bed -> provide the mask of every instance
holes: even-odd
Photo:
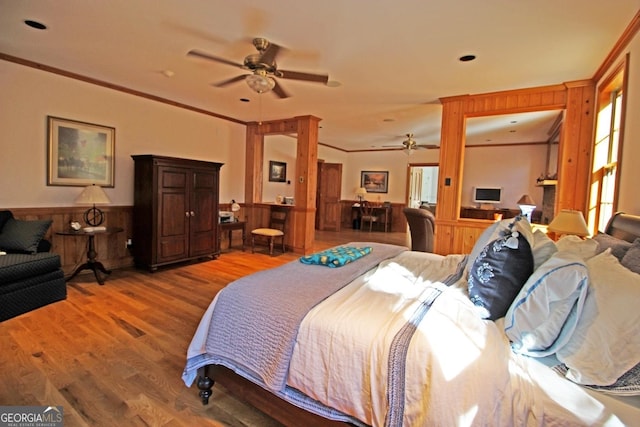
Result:
[[[640,297],[640,217],[617,212],[603,232],[586,241],[569,235],[554,242],[539,231],[534,232],[523,217],[496,222],[481,235],[470,254],[440,255],[410,251],[405,247],[367,242],[355,242],[241,278],[219,292],[203,316],[188,349],[183,379],[187,386],[197,384],[202,402],[207,404],[215,381],[286,425],[408,426],[413,425],[634,425],[640,421],[640,339],[636,333],[640,315],[636,307]]]

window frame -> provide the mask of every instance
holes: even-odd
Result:
[[[620,180],[622,165],[622,157],[626,111],[628,71],[629,60],[628,55],[604,78],[598,88],[597,95],[597,107],[594,122],[591,168],[591,176],[589,186],[589,198],[587,212],[587,223],[592,234],[602,231],[612,214],[617,211]],[[598,142],[598,117],[601,111],[611,104],[612,111],[606,136],[607,140],[607,160],[595,170],[596,160],[596,146]],[[611,174],[612,170],[615,174],[612,197],[603,200],[606,180]],[[613,154],[616,119],[619,119],[617,142],[617,153]],[[621,93],[621,101],[618,106],[616,99]]]

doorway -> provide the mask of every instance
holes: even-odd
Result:
[[[407,207],[418,208],[421,206],[428,208],[435,216],[437,197],[439,164],[410,164],[408,166],[408,180],[409,186],[407,194]]]
[[[323,161],[318,161],[318,167],[316,197],[316,206],[315,229],[323,231],[340,231],[341,225],[341,190],[342,164],[332,163],[326,163]]]

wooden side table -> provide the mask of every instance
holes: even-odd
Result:
[[[108,227],[104,230],[99,230],[87,232],[82,229],[77,231],[75,230],[69,230],[57,232],[56,234],[66,236],[86,236],[88,240],[87,261],[81,265],[67,278],[67,282],[74,278],[79,272],[87,269],[93,271],[99,285],[104,285],[104,279],[99,276],[99,271],[107,275],[111,273],[111,271],[106,269],[101,262],[97,261],[97,254],[94,241],[95,236],[99,234],[112,234],[122,232],[124,228],[114,227]]]
[[[229,248],[231,248],[232,242],[232,234],[234,230],[242,230],[242,250],[245,251],[246,233],[246,221],[233,221],[231,222],[223,222],[219,223],[219,228],[221,232],[228,231],[229,241]]]

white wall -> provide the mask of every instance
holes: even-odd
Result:
[[[407,177],[409,162],[416,163],[439,163],[439,150],[418,150],[409,157],[402,151],[374,152],[365,152],[349,153],[347,157],[347,163],[343,168],[342,199],[356,200],[355,191],[360,185],[361,171],[389,171],[388,186],[388,193],[369,193],[365,198],[370,201],[387,201],[395,203],[406,203]]]
[[[264,137],[263,183],[262,202],[275,202],[278,195],[285,197],[293,197],[295,194],[296,156],[297,138],[285,135],[269,135]],[[289,182],[269,182],[269,161],[276,161],[286,163],[286,180]]]
[[[638,117],[640,113],[640,73],[638,61],[640,57],[640,35],[636,35],[623,55],[630,53],[627,95],[627,104],[622,157],[620,168],[621,177],[619,189],[618,210],[634,214],[640,214],[640,197],[638,197],[638,184],[640,180],[640,121]],[[618,63],[617,59],[614,64]]]
[[[536,179],[544,172],[546,167],[547,145],[524,145],[522,146],[488,147],[479,147],[467,148],[465,152],[462,185],[461,206],[474,206],[472,195],[473,187],[503,187],[502,198],[502,203],[496,207],[517,209],[517,200],[524,194],[529,194],[536,203],[538,207],[542,207],[543,189],[536,186]]]
[[[114,205],[133,205],[133,166],[132,154],[154,154],[190,158],[209,161],[222,162],[220,200],[224,203],[233,199],[244,201],[245,126],[57,75],[0,60],[0,192],[0,207],[27,207],[72,206],[75,198],[81,191],[80,187],[47,186],[47,115],[108,126],[115,128],[115,187],[104,189]]]
[[[221,176],[221,202],[236,201],[243,202],[244,186],[245,126],[71,79],[0,60],[0,207],[26,207],[71,206],[81,188],[46,186],[47,160],[47,115],[116,127],[116,165],[115,188],[106,190],[114,205],[131,205],[133,201],[133,164],[130,155],[148,153],[223,162]],[[389,193],[379,195],[382,201],[404,203],[408,162],[438,163],[438,150],[419,150],[409,158],[401,151],[388,152],[346,153],[320,145],[319,158],[328,162],[343,164],[342,199],[355,199],[355,190],[360,184],[360,172],[364,170],[389,170]],[[618,209],[640,215],[640,200],[635,189],[640,179],[640,121],[634,119],[640,114],[640,77],[634,57],[640,57],[640,37],[636,36],[624,53],[631,54],[621,178]],[[535,167],[513,168],[505,181],[523,183],[505,195],[505,204],[512,206],[523,191],[529,191],[535,201],[542,200],[541,190],[535,186],[535,179],[545,168]],[[503,168],[530,156],[526,151],[519,151],[506,155],[506,161],[492,155],[496,160],[493,166]],[[482,152],[469,149],[466,165]],[[464,198],[471,190],[463,188],[463,204],[470,204]],[[379,194],[372,194],[367,197],[374,202]],[[274,198],[281,190],[264,195]],[[288,177],[296,170],[288,167]],[[546,154],[533,156],[544,160]]]

